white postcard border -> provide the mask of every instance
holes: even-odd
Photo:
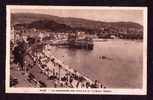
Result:
[[[144,29],[143,38],[144,36],[143,43],[143,84],[142,89],[121,89],[123,88],[116,89],[112,88],[100,89],[79,89],[61,88],[14,88],[9,86],[10,72],[10,29],[10,20],[11,22],[10,15],[11,9],[21,9],[21,6],[19,5],[7,5],[7,17],[6,22],[7,20],[6,29],[6,67],[5,76],[6,74],[5,85],[6,93],[35,93],[52,94],[94,94],[99,95],[103,94],[108,95],[145,95],[147,94],[147,7],[111,7],[91,6],[93,7],[85,6],[32,6],[22,5],[23,8],[28,10],[29,9],[33,8],[38,9],[89,9],[93,10],[92,9],[96,10],[101,9],[111,9],[132,10],[143,10],[144,16],[143,23],[144,21]]]

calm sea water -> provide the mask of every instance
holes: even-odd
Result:
[[[81,49],[72,49],[64,48],[54,47],[50,50],[50,54],[51,53],[66,64],[75,69],[79,72],[85,75],[91,79],[94,80],[98,80],[98,81],[103,83],[106,87],[111,88],[141,88],[142,86],[142,72],[143,56],[142,51],[143,53],[143,43],[141,42],[129,40],[119,40],[115,39],[117,40],[110,40],[103,42],[94,42],[94,49],[90,51],[85,50]],[[106,59],[102,59],[102,55],[106,57]]]

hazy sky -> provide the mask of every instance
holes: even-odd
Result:
[[[43,9],[37,8],[39,9],[34,9],[30,8],[32,9],[12,9],[11,12],[16,13],[24,12],[33,13],[37,13],[53,15],[63,17],[72,17],[88,19],[102,21],[112,22],[123,21],[127,21],[125,22],[130,21],[135,22],[140,24],[143,25],[143,10],[133,10],[129,9],[131,10],[126,9],[122,10],[118,9],[119,10],[109,9],[110,10],[106,9]]]

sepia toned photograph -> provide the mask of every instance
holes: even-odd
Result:
[[[8,5],[7,7],[6,50],[6,93],[32,93],[67,94],[116,94],[143,95],[147,95],[147,7],[107,7],[97,6],[99,7],[91,6],[44,6]]]

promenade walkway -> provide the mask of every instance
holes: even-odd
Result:
[[[64,64],[52,54],[48,51],[50,50],[49,48],[45,46],[42,51],[36,52],[35,53],[32,49],[37,45],[34,45],[27,49],[27,52],[25,56],[25,63],[24,68],[25,75],[21,74],[21,75],[18,74],[22,72],[20,71],[10,71],[15,73],[12,75],[17,75],[12,77],[17,77],[17,78],[22,81],[19,81],[20,84],[23,82],[23,87],[51,87],[55,88],[59,87],[64,88],[103,88],[102,84],[97,81],[98,80],[93,81],[91,80],[87,77],[81,74],[75,70]],[[22,85],[17,85],[15,86],[18,87],[22,87]],[[19,76],[19,77],[16,76],[20,75]]]

